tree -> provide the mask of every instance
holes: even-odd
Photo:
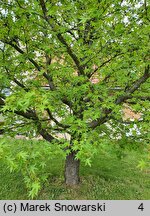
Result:
[[[149,58],[150,36],[149,32],[150,10],[150,4],[146,1],[133,1],[81,0],[74,1],[70,0],[54,0],[50,1],[42,0],[15,0],[6,0],[1,2],[1,29],[0,38],[1,42],[0,47],[1,51],[0,94],[0,111],[5,118],[5,122],[1,130],[4,134],[12,135],[29,131],[31,136],[33,131],[38,135],[40,135],[52,145],[57,145],[64,150],[66,154],[65,173],[65,183],[69,185],[79,184],[79,167],[81,159],[90,166],[91,159],[96,152],[97,146],[101,144],[106,137],[117,139],[119,134],[123,135],[134,122],[129,121],[124,122],[122,118],[122,108],[124,103],[129,104],[135,112],[142,112],[142,119],[136,122],[138,125],[140,121],[141,139],[144,130],[144,140],[148,134],[148,126],[149,116],[147,111],[149,104],[149,81],[150,73]],[[95,78],[97,83],[92,83]],[[5,94],[7,90],[10,94]]]

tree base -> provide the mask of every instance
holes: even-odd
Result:
[[[79,184],[79,169],[80,161],[76,159],[75,158],[76,153],[74,152],[72,152],[68,155],[67,155],[65,163],[65,181],[66,185],[75,185]]]

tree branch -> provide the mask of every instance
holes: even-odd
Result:
[[[56,140],[56,138],[55,138],[50,134],[45,130],[47,129],[43,129],[40,121],[35,112],[31,110],[28,110],[27,112],[15,110],[14,113],[23,117],[27,119],[32,120],[36,123],[39,134],[46,140],[49,142],[54,141],[52,140]],[[5,104],[4,100],[1,97],[0,99],[0,106],[4,106]]]
[[[145,66],[145,71],[143,76],[139,79],[136,81],[135,82],[127,91],[126,89],[126,93],[127,93],[131,94],[139,88],[141,84],[145,82],[150,76],[150,68],[149,64],[146,68]]]
[[[121,103],[126,101],[126,100],[131,98],[133,97],[132,94],[133,93],[138,89],[141,85],[142,84],[150,77],[150,69],[149,64],[146,68],[145,66],[145,71],[143,76],[138,79],[138,80],[134,82],[132,86],[125,92],[125,95],[120,96],[116,99],[115,103],[116,105],[121,104]],[[104,123],[109,119],[111,118],[111,113],[114,111],[110,109],[105,109],[104,112],[104,114],[99,118],[98,119],[91,122],[90,121],[89,127],[93,129],[100,125]]]
[[[149,64],[146,68],[145,66],[145,70],[144,75],[134,82],[131,87],[126,90],[124,95],[120,96],[117,98],[115,103],[118,104],[119,104],[125,101],[126,100],[131,98],[132,96],[131,94],[135,92],[141,85],[142,84],[146,82],[146,81],[150,76],[150,69]]]
[[[71,48],[66,41],[63,36],[59,33],[57,35],[58,40],[66,47],[67,52],[74,62],[78,70],[78,74],[81,75],[85,74],[84,73],[84,67],[80,65],[80,61],[79,60],[75,54],[72,50]],[[46,6],[44,0],[40,0],[40,4],[43,12],[44,17],[47,22],[56,33],[56,31],[54,26],[54,22],[52,26],[52,24],[50,24],[50,19],[53,19],[53,17],[47,16],[47,11]]]
[[[20,53],[22,54],[26,54],[25,53],[21,48],[11,41],[6,41],[3,43],[9,44],[11,46]],[[29,61],[35,66],[38,71],[41,71],[41,67],[39,66],[37,62],[35,62],[35,60],[31,58],[28,58]]]
[[[43,129],[41,124],[38,120],[37,124],[37,128],[39,133],[43,138],[49,142],[53,142],[51,141],[56,140],[56,138],[55,138],[44,129]]]
[[[91,78],[92,76],[93,75],[101,68],[111,61],[112,60],[119,56],[123,54],[124,53],[118,53],[120,54],[115,54],[114,56],[110,58],[105,61],[92,72],[89,74],[88,73],[88,78]]]
[[[107,114],[103,114],[101,117],[96,120],[93,120],[93,121],[89,123],[89,127],[93,129],[94,129],[98,126],[105,123],[106,121],[110,119],[109,113],[110,115],[111,111],[111,109]]]
[[[56,124],[57,125],[60,127],[64,128],[65,129],[69,128],[71,126],[62,124],[61,123],[57,121],[58,120],[54,118],[50,110],[47,108],[46,110],[51,120],[53,120]]]
[[[77,57],[73,52],[71,48],[67,43],[64,38],[61,34],[57,34],[57,37],[62,44],[66,47],[67,51],[67,52],[70,56],[74,62],[78,70],[78,74],[81,75],[85,74],[84,73],[84,67],[80,65],[80,62]]]
[[[25,54],[25,53],[22,49],[12,42],[10,41],[6,41],[3,43],[9,44],[11,46],[21,54]],[[50,89],[53,90],[54,88],[54,84],[53,84],[51,76],[50,76],[45,72],[43,72],[43,76],[45,77],[48,82]],[[27,58],[35,67],[38,71],[41,71],[41,68],[35,60],[31,58]]]
[[[13,80],[16,84],[22,88],[27,92],[30,90],[27,88],[15,78]]]
[[[147,120],[145,121],[144,119],[140,119],[135,121],[125,121],[121,119],[117,119],[113,116],[111,116],[111,120],[112,119],[119,123],[126,124],[126,125],[138,123],[145,122],[149,123],[148,122]]]
[[[4,106],[5,104],[4,99],[0,97],[0,106]]]

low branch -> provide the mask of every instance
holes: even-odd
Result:
[[[58,141],[57,140],[57,139],[52,136],[52,135],[48,133],[46,129],[43,129],[40,121],[38,117],[34,111],[30,110],[26,111],[27,112],[15,110],[14,113],[23,117],[30,120],[33,120],[37,126],[38,131],[41,136],[46,140],[49,142],[53,141],[54,140]],[[0,106],[4,106],[5,104],[4,100],[1,97],[0,99]],[[9,113],[9,110],[8,111]]]
[[[43,138],[49,142],[53,142],[52,141],[57,139],[55,138],[50,134],[45,130],[47,129],[43,129],[41,124],[38,120],[37,124],[37,128],[39,133]]]

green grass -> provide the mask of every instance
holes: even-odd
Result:
[[[142,171],[137,168],[138,162],[145,155],[143,155],[137,151],[126,151],[124,158],[120,160],[114,154],[111,156],[107,154],[100,154],[95,157],[90,168],[81,163],[80,175],[81,181],[78,186],[70,187],[65,186],[63,177],[64,159],[58,158],[53,159],[49,165],[49,166],[45,168],[45,172],[49,173],[49,178],[44,184],[38,195],[35,199],[49,199],[47,200],[56,199],[90,199],[105,200],[109,199],[116,200],[121,200],[123,199],[132,200],[136,199],[141,200],[150,199],[150,172]],[[22,174],[18,172],[9,173],[9,170],[3,162],[0,163],[0,200],[7,199],[29,199],[26,187],[25,186]],[[17,148],[16,141],[12,148],[13,152]],[[21,145],[28,145],[28,141],[23,141]]]

